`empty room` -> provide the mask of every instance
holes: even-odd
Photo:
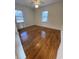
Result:
[[[63,44],[62,46],[63,42],[62,43],[63,38],[62,40],[63,34],[62,36],[63,30],[63,0],[15,0],[15,26],[16,24],[15,28],[16,26],[15,30],[16,28],[15,35],[15,51],[16,59],[63,59],[63,54],[62,56],[63,50]]]

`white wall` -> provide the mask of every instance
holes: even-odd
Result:
[[[16,24],[17,28],[19,29],[23,27],[28,27],[26,26],[34,25],[34,11],[30,8],[22,5],[16,4],[15,7],[15,9],[18,9],[23,11],[24,19],[24,23],[18,24]]]
[[[26,56],[23,49],[20,39],[16,28],[15,37],[15,58],[18,59],[25,59],[26,57]]]
[[[41,8],[35,9],[35,11],[32,9],[28,7],[16,4],[15,8],[16,6],[16,9],[19,9],[23,11],[24,17],[24,21],[26,22],[23,23],[24,27],[26,27],[32,25],[38,25],[48,27],[57,29],[61,29],[61,27],[63,24],[63,2],[56,2],[58,3],[51,4],[47,6]],[[48,22],[46,23],[42,23],[41,20],[41,15],[42,11],[48,11],[48,16],[49,14],[48,18]],[[18,25],[17,24],[18,28],[22,28],[23,27],[22,24],[22,23]]]
[[[58,3],[51,4],[47,6],[40,8],[36,9],[35,12],[35,24],[38,25],[48,27],[57,29],[61,29],[61,27],[63,24],[63,3],[61,2],[56,2]],[[48,16],[49,14],[48,18],[48,22],[46,23],[42,23],[41,20],[41,15],[42,11],[48,11]]]
[[[57,54],[57,59],[63,59],[63,31],[61,31],[61,41]]]

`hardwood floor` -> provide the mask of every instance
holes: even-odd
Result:
[[[56,59],[57,53],[60,43],[61,39],[60,41],[61,37],[60,39],[61,35],[60,37],[60,30],[51,29],[47,28],[34,25],[26,28],[24,28],[20,30],[19,31],[20,36],[23,47],[27,57],[27,59]]]

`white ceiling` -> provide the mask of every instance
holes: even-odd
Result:
[[[32,0],[15,0],[15,3],[18,4],[27,6],[33,8],[35,6],[32,4]],[[61,1],[64,1],[62,0],[40,0],[44,2],[45,3],[40,4],[40,8],[41,7],[51,4]]]

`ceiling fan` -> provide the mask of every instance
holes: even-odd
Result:
[[[37,8],[41,5],[39,4],[43,4],[45,3],[41,0],[32,0],[32,4],[34,4],[35,8]]]

